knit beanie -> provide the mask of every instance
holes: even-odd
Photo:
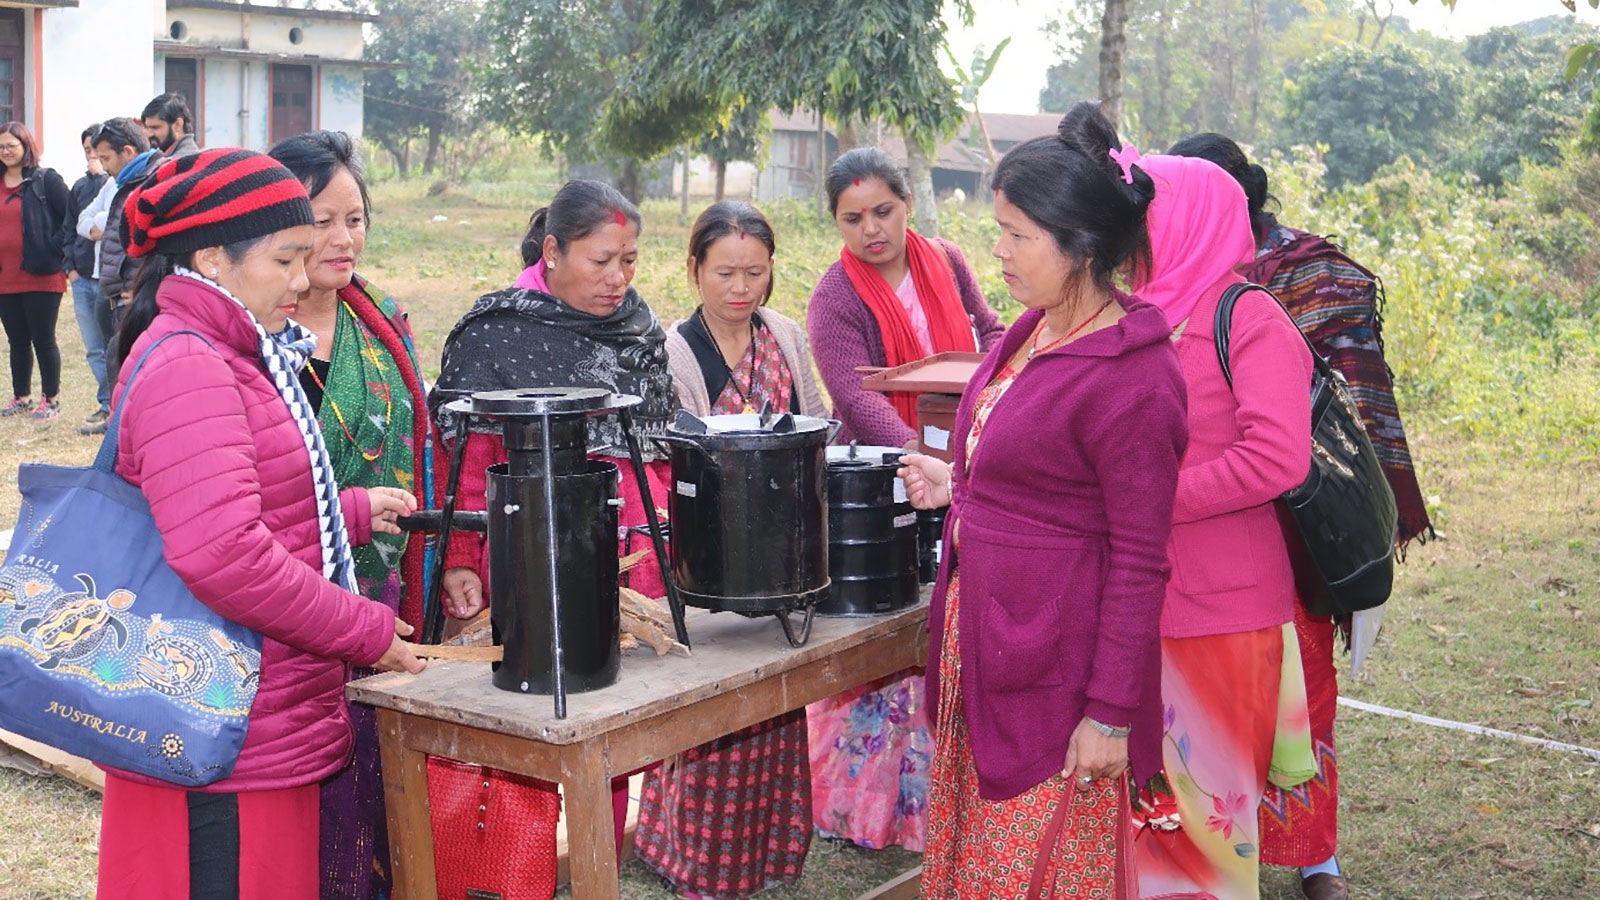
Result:
[[[155,251],[177,254],[254,239],[291,227],[314,223],[307,189],[288,169],[267,155],[239,148],[218,148],[166,161],[128,196],[124,209],[127,256],[140,257]]]

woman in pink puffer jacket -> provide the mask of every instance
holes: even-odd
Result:
[[[346,764],[352,739],[342,690],[350,664],[419,672],[422,666],[400,638],[412,630],[385,607],[350,592],[349,545],[367,541],[374,530],[396,532],[395,518],[415,508],[412,496],[394,488],[347,489],[325,506],[316,497],[336,491],[317,429],[304,427],[309,408],[295,376],[315,340],[288,318],[307,283],[303,262],[313,234],[306,190],[286,169],[266,156],[241,150],[212,150],[166,163],[130,197],[125,208],[129,255],[146,257],[119,340],[123,359],[136,361],[163,336],[185,330],[151,352],[128,394],[126,366],[114,400],[121,415],[117,472],[144,493],[164,542],[164,556],[198,599],[263,636],[259,687],[238,762],[230,777],[193,791],[125,773],[109,772],[103,806],[98,897],[103,898],[255,897],[314,898],[317,892],[318,782]]]

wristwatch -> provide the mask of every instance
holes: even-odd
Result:
[[[1116,727],[1107,725],[1089,717],[1084,718],[1093,728],[1106,737],[1117,738],[1127,738],[1131,732],[1131,726]]]

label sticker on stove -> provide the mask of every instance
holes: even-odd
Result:
[[[894,480],[894,487],[893,489],[894,503],[899,504],[909,502],[905,483],[902,478],[896,477]]]
[[[676,484],[676,491],[679,495],[691,498],[697,497],[697,484],[679,481]]]
[[[912,526],[916,524],[917,518],[916,513],[909,513],[894,517],[893,526],[896,529]]]

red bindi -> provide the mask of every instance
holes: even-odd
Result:
[[[627,221],[625,214],[620,210],[614,211],[614,219],[619,226],[625,226]]]
[[[861,186],[861,178],[856,178],[853,183],[855,187]]]

